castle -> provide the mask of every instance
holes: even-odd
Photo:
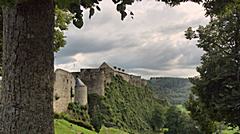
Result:
[[[88,94],[97,94],[100,96],[104,96],[105,94],[105,88],[110,82],[111,84],[112,77],[117,75],[120,76],[126,81],[132,85],[139,87],[143,87],[147,85],[147,81],[143,79],[139,76],[132,75],[125,73],[125,70],[120,68],[115,67],[111,67],[111,66],[104,62],[99,68],[95,68],[81,69],[80,72],[69,72],[61,69],[57,69],[55,72],[54,94],[53,101],[54,108],[54,112],[58,113],[67,111],[68,104],[72,102],[76,102],[80,104],[81,105],[87,105]]]

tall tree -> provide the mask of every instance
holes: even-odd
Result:
[[[54,56],[52,51],[53,47],[54,15],[54,5],[53,0],[32,0],[22,1],[18,0],[15,4],[7,7],[3,7],[3,43],[3,88],[0,94],[0,133],[8,134],[23,133],[30,133],[34,134],[39,133],[53,133],[53,110],[52,106],[54,66],[53,60]]]
[[[166,122],[165,127],[168,128],[168,132],[167,130],[166,134],[200,134],[201,132],[198,127],[196,123],[190,117],[187,112],[184,111],[175,106],[171,106],[166,113]]]
[[[217,121],[222,121],[236,125],[240,125],[240,63],[240,25],[240,7],[237,1],[234,6],[233,4],[226,13],[213,18],[209,24],[205,27],[201,26],[198,28],[197,33],[194,32],[190,29],[188,29],[186,34],[189,39],[193,37],[198,37],[198,42],[197,46],[205,51],[204,55],[202,57],[201,61],[201,65],[197,69],[200,75],[199,77],[192,78],[191,81],[194,85],[192,91],[196,98],[192,102],[197,102],[200,109],[206,112],[211,119]]]
[[[2,11],[0,8],[0,77],[2,74],[2,47],[3,43],[2,45],[3,41],[2,39],[4,38],[2,38],[3,36],[3,22],[2,24],[3,20]]]
[[[185,105],[187,110],[190,111],[190,115],[192,119],[196,121],[200,128],[202,132],[202,133],[207,134],[212,134],[216,132],[217,132],[217,124],[209,118],[209,116],[206,111],[203,111],[205,110],[201,108],[201,104],[198,99],[193,96],[195,95],[190,94],[189,99]]]
[[[54,18],[54,0],[1,0],[0,3],[3,7],[3,89],[0,90],[0,133],[14,134],[17,133],[53,133],[53,116],[52,118],[53,110],[52,105],[53,83],[53,60],[54,60],[53,56]],[[81,28],[83,24],[82,15],[83,17],[83,9],[88,9],[90,19],[96,9],[100,11],[99,2],[100,0],[57,0],[56,3],[59,8],[67,10],[74,14],[73,19],[73,23],[76,27]],[[112,0],[116,5],[116,10],[121,13],[121,18],[124,19],[127,15],[126,5],[130,5],[136,0]],[[176,5],[182,2],[190,1],[197,2],[202,2],[202,0],[161,0],[170,5]],[[212,5],[216,5],[216,0],[208,0],[204,2],[207,3],[212,2]],[[226,1],[224,0],[217,0],[223,3]],[[210,6],[210,9],[217,7],[215,6]],[[132,15],[131,11],[129,14]]]

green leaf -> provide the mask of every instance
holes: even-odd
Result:
[[[83,24],[83,19],[82,18],[80,19],[75,19],[73,20],[73,24],[78,28],[80,28],[78,29],[82,28]]]
[[[128,5],[132,5],[134,2],[134,0],[123,0],[123,3]]]
[[[132,12],[130,12],[130,15],[134,15],[134,13]]]
[[[90,8],[89,13],[89,19],[92,19],[90,18],[94,15],[95,11],[94,8]]]
[[[124,11],[120,12],[121,14],[121,20],[124,20],[127,15],[128,14]]]
[[[96,6],[96,8],[98,11],[102,11],[101,10],[99,6]]]
[[[118,4],[117,7],[117,11],[122,12],[120,11],[125,11],[126,10],[126,6],[123,4]]]
[[[99,4],[98,0],[92,0],[93,2],[94,3]]]
[[[120,0],[112,0],[114,4],[116,4],[120,2]]]
[[[74,14],[75,13],[81,13],[83,11],[81,10],[79,5],[75,3],[71,3],[69,9],[70,12]]]

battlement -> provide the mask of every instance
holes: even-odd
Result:
[[[77,74],[81,79],[88,87],[88,94],[90,94],[95,93],[99,95],[104,96],[104,91],[106,86],[110,83],[113,76],[121,76],[123,79],[124,80],[135,86],[142,87],[146,86],[147,85],[147,81],[141,78],[141,76],[130,75],[130,74],[125,73],[125,69],[120,68],[115,66],[113,67],[104,62],[99,68],[93,68],[81,69],[79,73],[74,73]]]
[[[54,108],[54,112],[63,112],[67,111],[68,104],[72,102],[76,102],[80,104],[81,105],[87,105],[87,98],[88,94],[97,94],[101,96],[105,96],[105,89],[108,84],[111,83],[113,75],[114,76],[120,76],[126,81],[132,85],[139,87],[144,87],[147,85],[147,81],[141,78],[141,76],[129,75],[131,74],[126,73],[124,69],[117,67],[112,67],[106,63],[105,62],[98,68],[92,68],[80,69],[80,72],[69,72],[61,69],[57,69],[55,72],[54,94],[53,98]]]

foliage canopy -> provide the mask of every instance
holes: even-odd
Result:
[[[217,121],[224,121],[228,123],[232,123],[234,125],[240,125],[240,102],[239,98],[240,94],[240,40],[240,25],[240,11],[239,4],[237,3],[229,11],[212,19],[211,21],[206,27],[200,26],[196,32],[195,32],[190,29],[186,30],[186,34],[190,40],[193,36],[194,37],[198,38],[198,42],[197,46],[205,51],[205,52],[201,59],[202,60],[201,65],[197,69],[201,76],[190,79],[194,85],[192,91],[196,98],[192,99],[192,100],[197,102],[199,107],[208,114],[211,119]]]
[[[73,15],[73,23],[76,27],[81,28],[83,25],[83,11],[88,9],[89,13],[89,18],[90,18],[94,15],[96,11],[101,11],[99,4],[102,0],[56,0],[56,5],[61,9],[70,11]],[[224,12],[230,7],[236,3],[234,2],[239,2],[239,0],[189,0],[156,0],[154,1],[163,2],[167,4],[167,5],[174,6],[178,5],[182,2],[187,2],[189,1],[194,2],[199,4],[202,3],[206,10],[206,15],[214,16],[214,15],[223,13]],[[112,0],[112,1],[116,6],[116,11],[120,13],[122,21],[127,15],[129,15],[133,18],[134,13],[130,11],[127,10],[127,6],[131,6],[134,2],[143,1],[141,0]],[[17,3],[23,3],[28,1],[30,0],[0,0],[0,5],[4,5],[11,6]]]

